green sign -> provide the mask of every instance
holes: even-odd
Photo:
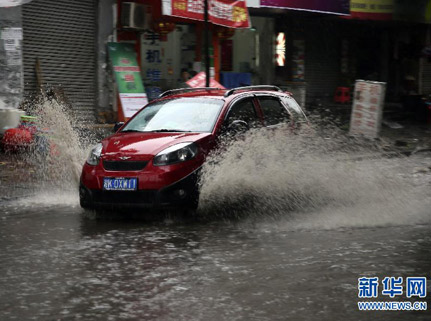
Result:
[[[122,108],[125,117],[127,118],[131,117],[144,106],[148,103],[140,72],[140,68],[137,62],[135,49],[133,44],[123,43],[112,43],[108,43],[108,50],[110,59],[115,76]]]
[[[137,62],[135,49],[133,44],[123,43],[108,43],[109,54],[118,87],[119,93],[141,93],[145,92],[140,73],[140,68]]]

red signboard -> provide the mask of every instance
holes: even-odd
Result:
[[[244,0],[232,1],[234,0],[208,0],[209,12],[209,21],[212,23],[232,28],[249,28],[251,25],[249,19],[248,11]],[[162,14],[172,16],[202,21],[204,20],[204,0],[162,0]]]
[[[201,88],[206,86],[206,76],[204,72],[201,72],[199,73],[191,79],[186,82],[190,87],[195,88]],[[219,88],[224,89],[226,88],[212,78],[210,80],[210,87],[213,88]]]

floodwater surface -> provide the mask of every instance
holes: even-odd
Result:
[[[220,153],[213,153],[203,168],[200,206],[196,220],[181,220],[172,215],[153,221],[139,219],[104,221],[90,219],[79,206],[77,187],[80,167],[90,145],[80,143],[77,135],[58,144],[61,157],[39,168],[38,178],[40,182],[31,195],[0,203],[0,320],[431,320],[429,298],[420,299],[428,303],[428,311],[358,311],[358,296],[358,277],[426,277],[430,294],[431,263],[430,154],[392,158],[382,157],[381,146],[344,138],[336,131],[289,135],[282,129],[269,132],[256,131],[223,147]],[[406,298],[405,293],[391,301],[418,301],[420,298]],[[72,126],[61,126],[66,132],[72,130]],[[378,301],[389,300],[380,294]]]

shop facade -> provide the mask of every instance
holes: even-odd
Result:
[[[268,83],[274,84],[293,92],[298,101],[303,105],[319,105],[323,103],[333,103],[335,91],[339,87],[347,87],[352,91],[356,79],[363,79],[387,82],[386,102],[401,102],[403,96],[407,90],[413,90],[419,95],[427,95],[431,93],[430,27],[427,19],[419,9],[413,10],[411,4],[401,1],[384,1],[364,0],[350,1],[351,11],[345,11],[345,6],[331,12],[330,1],[326,1],[327,10],[317,10],[323,8],[305,6],[306,2],[286,1],[273,1],[271,7],[263,6],[250,10],[252,22],[258,20],[270,22],[274,29],[263,34],[258,30],[260,37],[272,38],[274,46],[261,46],[259,52],[268,51],[267,58],[272,55],[274,59],[261,60],[261,65],[268,75]],[[430,5],[429,1],[422,1],[425,9],[425,2]],[[258,81],[263,84],[262,77]]]

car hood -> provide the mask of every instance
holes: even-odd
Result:
[[[123,133],[119,132],[103,140],[102,143],[103,147],[102,152],[102,156],[106,158],[115,158],[123,156],[133,157],[131,158],[150,159],[166,148],[179,143],[188,142],[196,142],[212,135],[209,133],[129,133]]]

